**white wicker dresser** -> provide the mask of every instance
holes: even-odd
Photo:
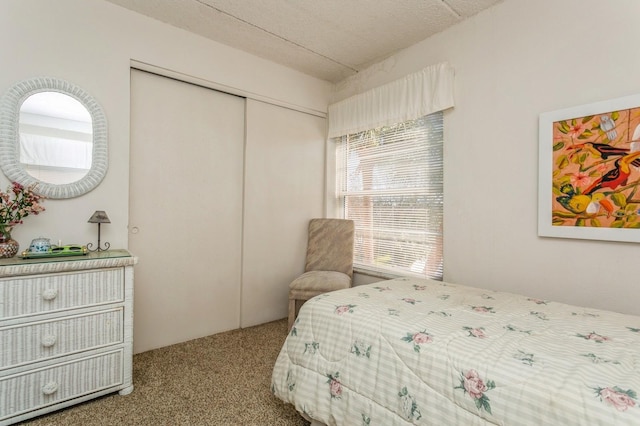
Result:
[[[74,257],[35,259],[0,259],[0,425],[7,425],[116,391],[125,396],[132,391],[133,268],[138,259],[125,250],[111,250]]]

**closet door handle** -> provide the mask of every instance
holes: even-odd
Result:
[[[43,299],[49,301],[53,300],[56,298],[58,294],[58,290],[56,289],[50,288],[43,291],[42,296]]]

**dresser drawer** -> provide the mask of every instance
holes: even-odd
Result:
[[[16,277],[0,279],[0,320],[23,316],[56,311],[79,307],[118,302],[124,301],[124,280],[122,267],[113,269],[81,271],[71,273]]]
[[[19,374],[0,379],[0,421],[25,412],[35,410],[76,397],[121,385],[123,381],[123,350],[118,350],[97,355]]]
[[[22,364],[46,359],[123,342],[123,308],[48,320],[34,322],[8,327],[0,328],[0,371],[15,367]]]

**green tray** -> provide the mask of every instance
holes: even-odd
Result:
[[[27,250],[23,251],[19,257],[23,259],[49,258],[61,257],[78,256],[82,256],[88,254],[88,250],[86,246],[82,246],[82,250],[78,251],[50,251],[41,253],[35,252],[30,252]]]

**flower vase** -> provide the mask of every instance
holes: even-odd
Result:
[[[10,258],[14,257],[17,253],[19,249],[19,245],[17,241],[13,240],[11,236],[12,227],[4,225],[0,225],[0,258]]]

